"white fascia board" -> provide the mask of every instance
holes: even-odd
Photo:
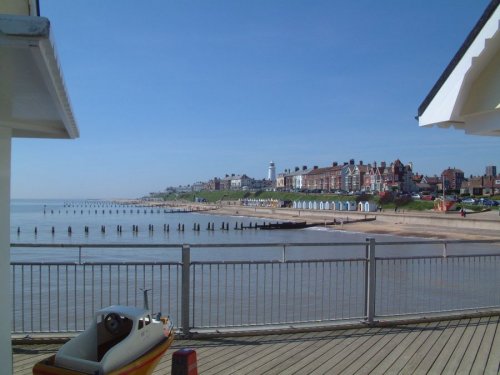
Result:
[[[484,67],[484,63],[480,60],[486,55],[491,56],[491,53],[483,54],[488,45],[487,41],[495,36],[499,29],[500,23],[500,7],[498,7],[486,23],[464,55],[434,97],[420,117],[418,118],[420,126],[428,126],[437,125],[446,126],[463,123],[464,119],[460,117],[461,110],[461,106],[465,100],[464,95],[467,96],[467,89],[471,87],[472,82],[467,82],[468,79],[474,79],[479,73],[472,70],[476,68]]]
[[[5,48],[5,53],[9,53],[8,48],[28,49],[33,59],[33,71],[39,71],[41,79],[45,84],[45,88],[50,95],[51,102],[58,114],[61,131],[57,132],[56,138],[79,138],[79,132],[75,121],[54,47],[50,35],[50,23],[48,19],[43,17],[20,16],[16,15],[0,15],[0,48]],[[36,118],[17,131],[16,127],[12,127],[14,137],[45,137],[49,138],[55,135],[53,124],[45,130],[43,118],[36,122]],[[25,129],[34,124],[38,125],[31,133]],[[5,126],[5,122],[0,125]]]

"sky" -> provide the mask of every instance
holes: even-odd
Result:
[[[277,173],[302,165],[323,167],[353,159],[366,163],[400,160],[404,163],[412,162],[416,173],[435,176],[450,166],[462,169],[466,176],[484,174],[486,165],[500,165],[500,137],[470,136],[456,129],[420,128],[415,117],[419,106],[481,15],[490,0],[356,0],[252,0],[182,0],[114,1],[92,0],[40,0],[40,13],[51,21],[52,35],[80,135],[77,140],[14,139],[12,146],[12,176],[11,197],[16,198],[135,198],[173,186],[184,185],[230,174],[245,174],[254,178],[266,178],[270,161],[275,161]]]

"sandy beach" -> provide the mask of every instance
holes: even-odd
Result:
[[[286,208],[245,207],[234,202],[233,204],[226,204],[205,212],[209,214],[267,218],[272,222],[291,221],[305,221],[309,223],[322,223],[334,221],[344,224],[329,226],[337,230],[342,230],[354,232],[381,234],[389,234],[401,236],[418,237],[430,239],[460,239],[465,240],[500,239],[500,216],[497,210],[471,214],[467,214],[464,219],[458,212],[448,213],[441,213],[429,211],[423,212],[404,211],[367,213],[354,211],[350,212],[335,211],[301,210]],[[199,205],[199,209],[207,209],[207,206]],[[375,220],[362,222],[366,219],[375,218]]]
[[[405,211],[407,210],[373,212],[319,210],[309,210],[289,208],[256,207],[244,206],[235,201],[226,201],[221,205],[216,205],[205,203],[182,202],[178,201],[173,202],[129,201],[128,204],[133,204],[173,208],[174,207],[210,215],[222,215],[252,217],[268,219],[273,223],[286,221],[316,223],[323,225],[336,220],[337,225],[325,225],[334,229],[360,233],[387,234],[409,237],[419,237],[427,239],[474,240],[500,240],[500,216],[498,210],[494,210],[476,213],[469,213],[463,218],[459,212]],[[368,221],[362,221],[365,219],[373,219]]]

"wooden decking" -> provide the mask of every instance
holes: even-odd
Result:
[[[155,371],[155,375],[170,374],[172,353],[179,348],[191,348],[196,350],[199,375],[213,374],[399,374],[500,374],[500,325],[498,316],[420,323],[383,328],[358,327],[351,329],[316,332],[253,336],[213,338],[200,340],[177,340],[165,355]],[[30,374],[34,363],[54,353],[61,344],[35,344],[31,345],[14,345],[14,374]]]

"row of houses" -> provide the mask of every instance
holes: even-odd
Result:
[[[266,179],[255,179],[245,175],[227,174],[222,178],[216,177],[207,182],[196,182],[191,185],[168,188],[166,192],[186,192],[238,190],[266,190],[308,192],[318,192],[363,193],[391,191],[406,193],[427,192],[431,194],[442,191],[444,186],[444,191],[474,195],[500,194],[500,176],[496,176],[496,166],[487,166],[485,176],[465,178],[463,170],[449,167],[442,172],[440,176],[425,176],[413,172],[413,163],[404,164],[398,159],[389,164],[385,162],[365,164],[361,161],[357,163],[352,159],[342,164],[335,162],[329,167],[295,167],[293,171],[289,169],[277,175],[276,180]]]
[[[414,192],[418,190],[413,177],[413,167],[411,163],[404,165],[399,159],[389,165],[384,162],[369,164],[364,164],[361,160],[357,165],[353,159],[342,164],[335,162],[330,166],[321,168],[316,166],[310,169],[304,166],[300,170],[297,166],[293,172],[288,170],[278,175],[276,181],[276,190],[282,191],[334,192],[332,191],[353,192],[394,191],[410,192]]]

